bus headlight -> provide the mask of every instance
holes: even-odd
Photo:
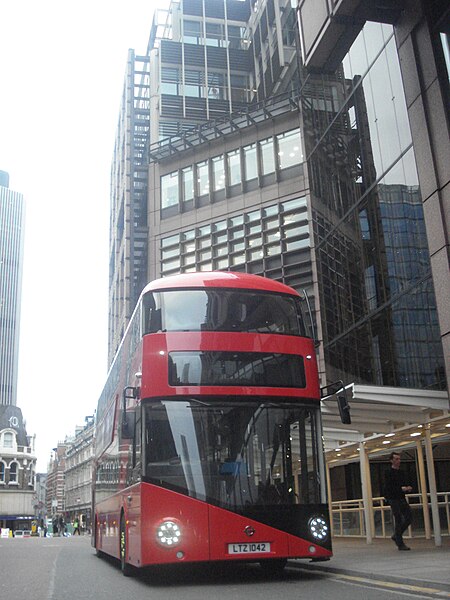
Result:
[[[308,523],[308,526],[312,535],[317,541],[321,541],[325,540],[328,536],[328,526],[324,518],[319,516],[315,516],[310,519]]]
[[[167,520],[169,521],[165,521],[158,526],[156,534],[158,542],[162,545],[166,547],[172,547],[176,545],[180,542],[181,538],[181,529],[175,522]]]

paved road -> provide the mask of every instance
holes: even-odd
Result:
[[[124,578],[116,562],[95,556],[88,537],[72,537],[68,538],[36,538],[0,540],[0,598],[11,600],[82,600],[90,599],[107,600],[130,598],[134,600],[172,600],[177,597],[186,600],[270,600],[287,596],[292,599],[305,598],[343,600],[385,600],[433,597],[414,594],[405,589],[381,585],[367,580],[293,568],[288,568],[281,578],[270,579],[255,565],[231,565],[218,567],[172,568],[145,571],[133,578]]]

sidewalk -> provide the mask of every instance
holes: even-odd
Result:
[[[405,543],[411,548],[411,552],[399,552],[391,540],[381,539],[374,539],[372,544],[367,544],[365,539],[356,538],[333,538],[333,551],[334,555],[328,562],[308,562],[298,561],[297,567],[368,578],[417,586],[435,588],[450,592],[450,537],[442,537],[442,547],[436,547],[433,540],[405,538]]]

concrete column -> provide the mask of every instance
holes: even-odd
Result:
[[[442,546],[441,530],[437,498],[436,479],[435,480],[434,462],[432,449],[431,436],[428,426],[425,430],[425,445],[427,465],[428,478],[430,490],[431,512],[432,510],[434,537],[436,546]]]
[[[419,482],[421,498],[422,499],[425,534],[426,539],[431,539],[431,525],[428,505],[427,488],[425,472],[425,467],[423,455],[422,444],[420,439],[416,441],[417,456],[417,460],[419,473]]]
[[[366,531],[366,540],[368,544],[372,544],[375,527],[374,526],[373,505],[372,490],[370,472],[369,459],[362,441],[359,445],[360,451],[360,468],[361,476],[362,494],[364,509],[364,515]]]

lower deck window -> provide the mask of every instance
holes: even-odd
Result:
[[[145,404],[144,433],[144,480],[232,510],[253,506],[316,504],[321,500],[321,482],[318,459],[321,439],[318,433],[319,407],[311,407],[290,401],[282,404],[240,401],[225,403],[205,396],[177,401],[171,400]]]

